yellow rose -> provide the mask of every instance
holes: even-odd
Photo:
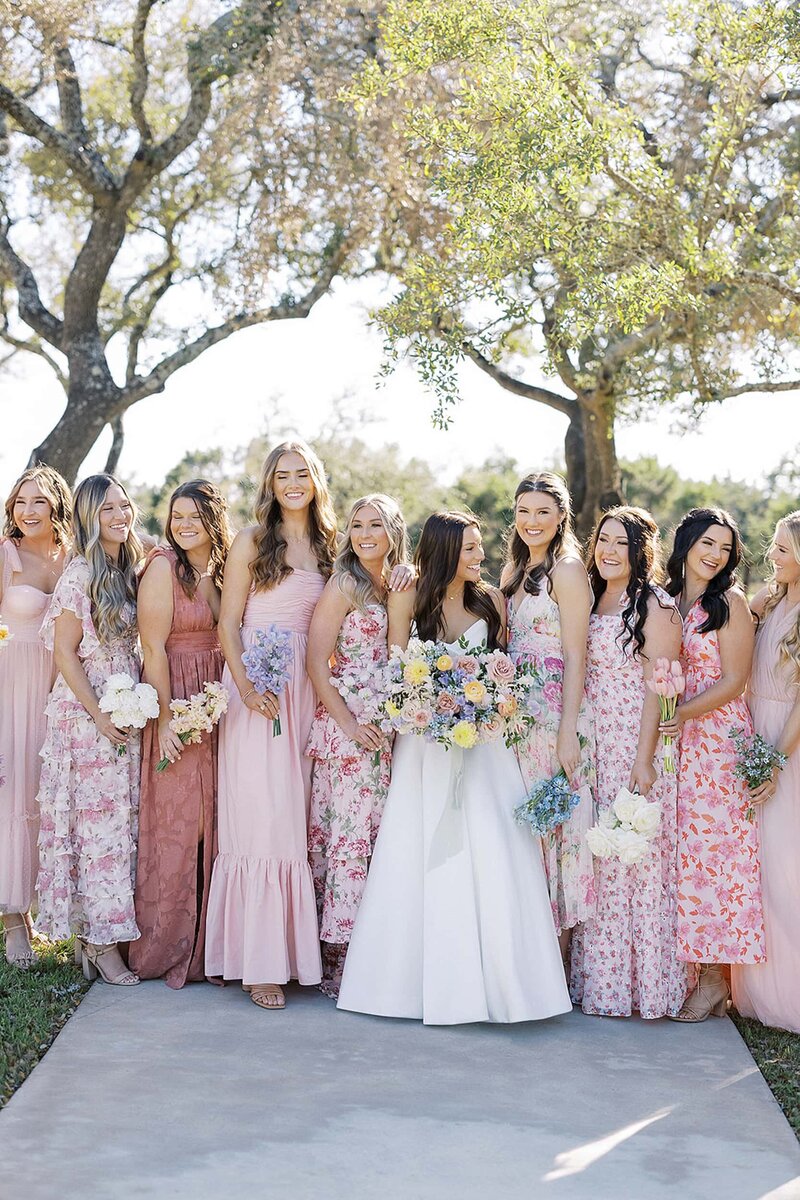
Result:
[[[453,666],[453,659],[448,654],[442,654],[437,660],[436,665],[438,670],[442,671],[442,672],[451,670]]]
[[[479,703],[486,697],[486,689],[482,682],[474,680],[466,683],[464,687],[464,692],[466,699],[473,703]]]
[[[399,707],[391,700],[387,700],[384,705],[385,710],[389,717],[393,719],[399,715],[400,711]]]
[[[415,659],[410,661],[405,665],[403,674],[405,681],[412,685],[417,685],[423,683],[430,673],[428,665],[423,659]]]
[[[466,721],[459,721],[453,728],[451,736],[454,744],[465,749],[474,747],[478,739],[477,731],[474,725]]]

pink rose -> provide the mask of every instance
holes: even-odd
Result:
[[[456,698],[447,692],[441,692],[437,701],[437,712],[444,715],[451,715],[457,712],[460,706]]]
[[[509,656],[501,652],[494,652],[487,658],[487,673],[490,679],[501,685],[509,684],[516,676],[516,668]]]
[[[479,663],[477,657],[470,655],[465,655],[459,657],[456,661],[456,669],[460,670],[470,675],[477,675],[479,668]]]
[[[503,719],[499,713],[494,713],[489,716],[487,720],[481,722],[479,729],[481,741],[494,741],[502,735],[504,727],[504,723]]]
[[[414,711],[411,719],[411,723],[414,728],[422,730],[426,728],[430,725],[433,715],[431,709],[424,706],[421,706]]]

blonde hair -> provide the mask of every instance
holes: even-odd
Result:
[[[51,520],[54,540],[57,546],[68,550],[71,542],[72,497],[69,487],[58,471],[42,463],[25,470],[15,482],[5,503],[5,515],[4,534],[14,540],[21,540],[24,535],[16,523],[13,512],[14,506],[22,486],[27,482],[35,482],[51,505]]]
[[[275,447],[265,459],[254,507],[255,522],[258,527],[255,534],[256,556],[249,565],[256,591],[271,588],[293,573],[285,558],[287,543],[278,530],[282,517],[281,507],[274,493],[273,482],[280,458],[287,453],[295,453],[304,459],[312,480],[314,492],[308,515],[310,541],[320,571],[325,577],[330,576],[336,554],[337,525],[323,464],[311,448],[303,441],[284,441]]]
[[[389,541],[389,547],[384,561],[383,574],[388,577],[395,565],[409,562],[409,544],[406,524],[399,507],[395,500],[385,494],[371,493],[356,500],[349,513],[342,543],[333,568],[333,577],[337,582],[339,589],[356,610],[364,612],[369,604],[382,599],[377,593],[372,579],[362,564],[352,544],[352,525],[359,511],[366,506],[372,506],[379,514]]]
[[[106,644],[117,638],[135,634],[136,570],[143,556],[143,547],[134,529],[137,516],[136,508],[122,484],[112,475],[102,473],[88,477],[79,484],[74,495],[73,535],[75,553],[84,557],[90,567],[89,595],[94,625],[99,641]],[[100,513],[110,486],[119,486],[131,506],[133,523],[126,542],[121,545],[117,564],[111,562],[100,541]]]
[[[795,682],[800,682],[800,607],[790,628],[779,643],[779,661],[789,667]],[[776,527],[767,551],[773,550],[777,533],[780,528],[784,530],[796,562],[800,565],[800,510],[796,510],[783,517],[776,523]],[[759,628],[763,628],[763,620],[781,601],[787,593],[787,585],[779,583],[774,579],[768,585],[769,590]]]

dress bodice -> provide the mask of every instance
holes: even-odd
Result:
[[[544,655],[561,656],[561,637],[560,614],[558,605],[544,584],[538,594],[525,593],[519,605],[509,604],[509,653],[516,661],[523,657],[538,658]]]
[[[705,621],[707,615],[699,600],[694,603],[684,619],[683,626],[681,657],[686,675],[686,685],[685,700],[689,700],[698,693],[706,690],[718,682],[722,676],[722,669],[718,634],[716,630],[701,633],[700,628]]]
[[[307,636],[314,610],[325,586],[325,580],[318,572],[294,569],[290,575],[271,588],[258,591],[251,589],[244,611],[242,625],[245,630],[263,629],[272,624],[303,637]]]
[[[385,606],[378,603],[368,605],[365,612],[355,609],[348,613],[342,623],[335,648],[333,674],[339,676],[346,667],[359,667],[367,669],[372,665],[384,665],[388,658],[387,636],[388,632],[388,620]]]
[[[187,595],[176,574],[177,555],[170,547],[158,547],[149,554],[142,572],[142,577],[156,557],[163,557],[169,562],[171,570],[173,605],[173,617],[166,648],[168,655],[186,650],[215,649],[219,646],[214,615],[208,603],[198,588],[192,596]]]
[[[468,648],[475,648],[486,642],[488,635],[488,625],[485,619],[478,619],[471,624],[461,637],[466,639]],[[457,653],[462,648],[459,644],[461,639],[455,639],[457,640],[445,643],[447,647]]]
[[[22,572],[22,564],[16,547],[11,539],[5,539],[0,542],[0,577],[3,582],[2,600],[0,604],[0,613],[3,621],[18,644],[38,642],[41,623],[50,601],[50,595],[31,585],[13,583],[14,577]]]

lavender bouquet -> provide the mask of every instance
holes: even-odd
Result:
[[[573,789],[562,769],[551,778],[540,782],[535,785],[526,800],[516,807],[514,811],[515,820],[520,824],[530,826],[534,832],[540,836],[553,833],[556,828],[568,819],[572,811],[580,802],[580,794]]]
[[[242,661],[248,679],[258,693],[270,692],[279,697],[291,678],[293,663],[293,652],[290,632],[272,625],[266,630],[257,630],[253,644],[242,655]],[[281,727],[280,714],[273,719],[273,736],[281,736]]]
[[[746,783],[748,789],[753,790],[771,778],[775,768],[782,769],[787,760],[787,756],[778,750],[757,733],[748,736],[742,727],[729,729],[729,735],[733,741],[737,754],[737,760],[734,766],[734,773]],[[755,814],[754,806],[750,804],[745,814],[747,820],[753,821]]]

